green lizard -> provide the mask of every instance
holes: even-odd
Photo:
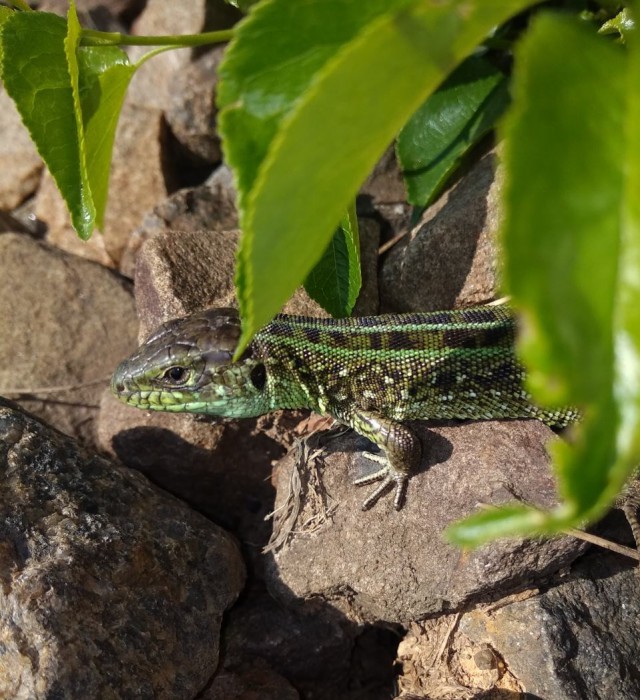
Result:
[[[409,476],[420,460],[421,442],[404,421],[411,419],[487,419],[536,418],[551,426],[563,427],[580,417],[575,409],[546,410],[533,404],[523,386],[524,371],[514,355],[515,315],[505,306],[488,306],[447,311],[353,318],[339,320],[280,315],[259,332],[238,362],[232,359],[240,334],[240,321],[236,310],[225,308],[209,309],[164,324],[127,360],[114,371],[111,389],[125,403],[144,409],[209,414],[231,418],[258,416],[277,409],[309,408],[344,423],[382,448],[385,454],[380,469],[355,483],[382,482],[363,503],[364,510],[374,505],[383,494],[395,486],[395,509],[402,506]]]

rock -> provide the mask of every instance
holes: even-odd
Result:
[[[164,0],[147,0],[145,8],[132,26],[132,35],[166,35],[195,34],[212,28],[208,14],[208,2],[204,0],[184,0],[178,3],[173,2],[169,3]],[[141,66],[136,72],[131,81],[130,90],[137,104],[161,112],[170,107],[173,75],[185,71],[191,60],[191,52],[187,49],[163,52]],[[132,62],[137,61],[149,51],[149,47],[133,46],[129,48],[129,55]]]
[[[391,239],[407,230],[410,225],[412,207],[407,201],[406,190],[402,174],[397,162],[394,148],[390,146],[380,159],[363,185],[358,196],[358,211],[360,215],[378,218],[382,224],[382,235],[385,240]]]
[[[0,306],[0,354],[5,360],[0,367],[0,393],[15,395],[20,391],[25,406],[62,431],[75,436],[89,444],[93,442],[99,397],[117,363],[135,348],[137,323],[130,285],[107,269],[50,247],[25,235],[3,234],[0,238],[0,296],[8,301]]]
[[[485,303],[495,297],[498,271],[496,234],[499,224],[498,199],[498,185],[494,178],[495,156],[490,153],[472,167],[462,180],[425,211],[420,221],[410,234],[390,250],[382,266],[380,279],[383,310],[401,312],[419,309],[426,311]]]
[[[27,131],[24,126],[13,102],[0,85],[0,131],[2,135],[0,142],[0,210],[9,211],[19,205],[36,191],[44,165]]]
[[[65,203],[50,177],[46,179],[42,190],[38,192],[36,203],[36,214],[48,227],[47,240],[58,247],[109,266],[117,268],[132,231],[142,223],[143,216],[159,201],[167,196],[169,184],[165,179],[162,146],[166,128],[163,124],[161,112],[133,104],[127,99],[123,107],[117,129],[112,160],[108,200],[106,209],[104,230],[101,236],[96,230],[88,245],[79,240],[73,228]]]
[[[362,217],[359,220],[360,250],[362,278],[362,286],[352,313],[353,316],[375,315],[378,311],[380,303],[378,288],[378,251],[380,244],[380,224],[373,219]]]
[[[220,140],[216,132],[216,120],[217,114],[216,101],[217,71],[224,52],[224,46],[217,46],[203,55],[180,72],[174,74],[171,80],[170,97],[170,105],[165,115],[173,134],[186,153],[195,165],[213,164],[221,160]]]
[[[272,510],[275,492],[270,482],[272,463],[284,454],[284,450],[278,440],[258,429],[256,419],[230,422],[212,419],[202,420],[192,415],[181,415],[139,410],[120,403],[107,389],[102,398],[98,436],[100,450],[116,457],[124,464],[140,471],[156,484],[189,503],[193,507],[224,527],[264,545],[270,535],[270,525],[263,519]]]
[[[163,232],[170,231],[188,231],[193,232],[209,228],[224,229],[234,229],[238,227],[238,216],[236,208],[236,193],[231,172],[226,166],[220,166],[203,185],[179,190],[155,206],[152,211],[145,216],[142,225],[135,230],[129,239],[121,261],[121,272],[132,279],[135,274],[136,255],[145,241]]]
[[[535,595],[489,611],[480,609],[467,614],[461,619],[458,634],[467,638],[473,643],[486,645],[532,696],[562,700],[604,700],[612,697],[618,700],[634,700],[640,696],[638,621],[640,617],[640,580],[637,569],[617,556],[595,551],[578,564],[564,580],[557,580],[546,590]]]
[[[300,696],[287,680],[275,672],[263,660],[257,659],[250,663],[245,663],[233,668],[225,669],[218,673],[209,688],[200,696],[198,700],[299,700]]]
[[[106,250],[104,236],[96,230],[89,240],[84,241],[78,237],[71,223],[71,219],[65,203],[49,171],[45,171],[34,202],[34,212],[37,219],[45,223],[47,231],[45,238],[51,245],[72,254],[98,263],[106,267],[116,268],[115,262]]]
[[[137,259],[135,274],[136,303],[140,320],[140,341],[144,339],[162,323],[169,319],[184,316],[196,310],[210,306],[232,306],[235,296],[233,273],[235,266],[235,251],[239,236],[238,230],[210,229],[197,231],[189,230],[167,230],[156,235],[145,243]]]
[[[478,503],[495,504],[514,501],[516,497],[548,508],[554,504],[554,483],[545,444],[554,434],[539,421],[484,422],[480,421],[456,425],[442,424],[429,430],[421,423],[414,424],[425,449],[422,466],[409,482],[406,504],[396,513],[389,495],[368,512],[361,512],[361,504],[371,488],[358,490],[350,482],[373,468],[370,461],[354,452],[359,439],[350,434],[325,447],[322,470],[310,457],[299,475],[300,487],[292,486],[293,456],[289,456],[276,468],[276,512],[281,515],[274,528],[278,542],[287,542],[277,550],[267,581],[271,591],[282,600],[317,598],[332,601],[349,619],[401,623],[460,608],[470,603],[497,597],[519,588],[527,581],[538,580],[563,567],[584,550],[584,544],[567,536],[544,540],[501,540],[467,553],[445,542],[445,527],[475,511]],[[313,452],[316,443],[310,443],[308,449]]]
[[[135,94],[131,92],[127,95],[118,124],[111,167],[109,198],[105,214],[104,245],[112,258],[119,263],[132,231],[141,224],[144,216],[159,201],[165,198],[173,186],[171,175],[164,162],[163,146],[166,128],[160,111],[136,104]]]
[[[283,675],[303,693],[303,697],[326,698],[340,697],[338,691],[346,687],[349,676],[349,665],[355,631],[344,624],[339,615],[327,606],[309,604],[303,609],[299,606],[289,608],[281,606],[263,591],[252,590],[250,596],[228,614],[224,638],[225,664],[238,665],[258,657],[264,659],[272,669]]]
[[[76,0],[76,8],[80,16],[81,24],[85,27],[107,31],[122,31],[122,27],[114,26],[116,18],[126,21],[138,15],[144,7],[146,0]],[[66,17],[69,6],[67,0],[44,0],[37,6],[39,11],[53,12]]]
[[[208,682],[217,667],[221,616],[237,597],[244,580],[244,569],[236,544],[224,531],[152,486],[140,475],[77,447],[73,440],[58,433],[4,400],[0,400],[0,559],[0,698],[193,698]]]

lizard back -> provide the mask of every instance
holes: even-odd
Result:
[[[253,356],[263,361],[268,373],[275,375],[277,386],[297,386],[295,400],[283,395],[275,399],[282,407],[301,402],[298,391],[302,391],[310,407],[339,419],[352,414],[354,408],[377,412],[391,419],[470,419],[537,418],[551,425],[564,426],[578,416],[572,409],[546,410],[535,406],[523,385],[524,371],[514,355],[516,324],[513,313],[506,307],[475,307],[458,310],[348,318],[339,320],[279,315],[258,334],[252,344]]]

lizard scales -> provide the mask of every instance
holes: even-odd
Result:
[[[523,385],[524,371],[514,355],[516,320],[509,307],[484,307],[455,310],[352,318],[338,320],[279,315],[257,334],[239,362],[231,360],[240,334],[240,320],[234,309],[209,309],[164,324],[113,374],[112,389],[121,400],[144,409],[212,414],[232,418],[252,417],[283,408],[310,408],[350,426],[385,450],[386,458],[380,470],[356,483],[383,482],[362,506],[368,509],[392,484],[396,486],[395,507],[401,506],[408,477],[420,459],[420,441],[403,421],[411,419],[482,419],[535,418],[560,428],[579,418],[575,409],[544,409],[533,404]]]

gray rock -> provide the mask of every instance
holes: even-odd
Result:
[[[283,600],[318,598],[333,601],[350,620],[404,622],[460,608],[473,601],[492,599],[523,586],[528,581],[542,579],[574,559],[584,548],[584,543],[569,537],[530,540],[512,539],[495,542],[468,553],[444,541],[444,528],[476,510],[478,503],[495,504],[514,501],[516,497],[549,508],[554,502],[554,482],[545,445],[554,433],[537,421],[501,421],[443,425],[427,430],[424,424],[414,424],[425,448],[422,467],[410,480],[406,502],[401,511],[395,512],[390,495],[365,513],[360,508],[368,489],[356,489],[352,484],[352,479],[377,466],[353,451],[358,441],[351,435],[327,444],[322,468],[311,459],[300,474],[300,488],[292,478],[294,458],[289,455],[276,471],[276,511],[294,513],[289,523],[282,515],[277,530],[293,533],[277,552],[269,580],[270,589]]]
[[[3,136],[0,140],[0,210],[9,211],[17,206],[34,193],[38,185],[43,168],[43,163],[31,139],[27,130],[24,126],[13,102],[0,84],[0,132]]]
[[[236,544],[226,533],[173,498],[156,490],[142,476],[79,448],[75,442],[0,399],[0,638],[0,698],[142,698],[191,699],[207,684],[217,665],[222,613],[234,602],[244,582],[244,569]]]
[[[460,622],[459,631],[473,642],[488,645],[531,695],[558,700],[634,700],[640,696],[640,641],[638,634],[640,619],[640,578],[636,569],[615,555],[594,552],[578,564],[567,578],[559,581],[538,595],[487,611],[479,609],[465,615]]]
[[[116,364],[136,346],[137,321],[129,283],[103,267],[52,248],[25,235],[3,234],[0,238],[0,296],[7,301],[0,306],[0,354],[5,360],[0,367],[0,393],[23,399],[23,405],[62,431],[77,437],[86,443],[93,444],[99,398]]]
[[[497,285],[498,268],[496,235],[499,223],[498,198],[498,185],[494,179],[495,155],[489,154],[472,167],[462,180],[440,198],[432,207],[428,208],[412,232],[389,251],[381,270],[381,295],[384,311],[434,310],[484,303],[494,298]]]
[[[224,46],[217,46],[203,55],[184,69],[172,77],[170,92],[170,105],[165,115],[173,134],[191,159],[197,164],[209,163],[213,164],[221,160],[220,140],[216,132],[216,120],[217,112],[216,103],[217,69],[223,55]]]

